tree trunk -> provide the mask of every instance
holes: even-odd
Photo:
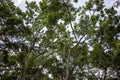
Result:
[[[107,74],[107,66],[104,70],[104,79],[102,80],[106,80]]]
[[[69,80],[69,76],[70,72],[69,73],[70,68],[69,70],[70,66],[70,63],[69,65],[70,62],[69,63],[70,60],[70,50],[69,50],[66,61],[66,76],[65,80]]]

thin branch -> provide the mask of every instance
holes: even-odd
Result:
[[[75,33],[72,23],[73,22],[69,19],[68,18],[70,26],[73,32],[73,34],[75,38],[76,41],[78,41],[76,36]],[[65,2],[64,0],[61,1],[64,3],[64,4],[67,10],[69,17],[70,19],[71,14],[69,10],[69,8]]]
[[[76,45],[71,48],[72,50],[76,48],[80,43],[83,43],[87,40],[85,38],[84,41],[81,40],[86,36],[87,32],[86,30],[86,34],[83,35],[76,44]],[[81,42],[81,41],[82,41],[82,42]]]
[[[25,66],[27,64],[29,56],[35,44],[36,40],[36,38],[34,38],[33,43],[31,43],[29,50],[28,50],[25,62]]]
[[[34,59],[35,59],[41,55],[43,55],[46,51],[46,47],[45,50],[42,51],[42,52],[37,55],[36,55]]]
[[[31,43],[30,47],[27,53],[27,55],[25,59],[24,70],[24,71],[23,74],[24,72],[22,80],[27,80],[25,79],[26,73],[26,65],[27,65],[30,54],[35,44],[37,38],[38,37],[34,38],[33,43]]]

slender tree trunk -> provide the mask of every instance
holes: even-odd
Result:
[[[22,80],[26,80],[26,74],[28,61],[30,54],[31,51],[28,51],[27,56],[26,55],[25,60],[23,68],[23,76]]]
[[[118,80],[120,80],[119,76],[118,75],[118,70],[117,63],[117,59],[116,57],[114,63],[115,63],[114,67],[115,65],[115,74],[116,72],[115,78]]]
[[[104,79],[102,80],[106,80],[107,74],[107,66],[104,71]]]
[[[70,61],[70,50],[69,50],[66,61],[66,76],[65,80],[69,80],[69,76],[70,72],[69,73],[70,69],[70,63],[69,65]]]
[[[23,75],[22,80],[26,80],[25,75],[26,77],[26,66],[24,66],[23,69]]]

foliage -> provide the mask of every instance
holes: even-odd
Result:
[[[88,0],[84,6],[80,6],[77,8],[72,4],[80,1],[76,0],[41,0],[38,5],[35,1],[29,2],[26,1],[26,11],[22,12],[18,7],[14,6],[13,2],[5,0],[0,0],[0,12],[1,10],[0,17],[0,64],[1,68],[0,72],[1,76],[0,79],[5,80],[9,80],[7,79],[14,80],[12,79],[21,80],[82,80],[87,79],[94,80],[105,80],[114,79],[114,74],[119,80],[120,62],[120,49],[119,51],[120,45],[119,37],[120,27],[120,17],[117,12],[113,6],[110,8],[106,8],[103,0]]]

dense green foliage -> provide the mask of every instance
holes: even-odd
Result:
[[[106,8],[103,0],[88,0],[84,6],[74,7],[73,3],[78,3],[78,0],[41,0],[38,5],[36,2],[30,2],[30,3],[26,1],[26,11],[24,12],[14,5],[14,3],[9,0],[0,0],[0,58],[0,80],[58,80],[107,80],[120,79],[120,21],[120,17],[114,7]]]

